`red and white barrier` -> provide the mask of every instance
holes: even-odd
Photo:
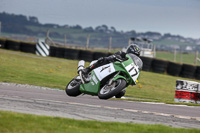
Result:
[[[182,80],[176,80],[176,86],[175,97],[174,101],[177,102],[193,103],[197,103],[200,104],[200,83],[192,81]]]

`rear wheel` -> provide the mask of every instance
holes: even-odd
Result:
[[[116,95],[115,96],[116,98],[120,98],[125,95],[126,90],[125,89],[123,90]]]
[[[110,85],[107,84],[102,87],[98,94],[98,97],[101,99],[108,99],[120,93],[126,86],[126,81],[123,79],[117,79],[116,81],[112,81],[114,82]]]
[[[71,80],[66,87],[66,89],[65,90],[67,95],[69,96],[73,96],[73,97],[77,96],[81,94],[80,90],[80,86],[81,82],[79,79],[75,78]]]

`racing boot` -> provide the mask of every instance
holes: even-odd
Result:
[[[93,69],[92,69],[90,66],[86,68],[81,70],[82,72],[82,76],[85,82],[88,83],[89,82],[91,78],[90,73]]]
[[[82,71],[84,75],[88,75],[92,70],[104,64],[105,60],[102,56],[101,58],[99,58],[97,62],[90,66],[86,68],[81,70]]]
[[[92,69],[89,67],[86,68],[81,70],[82,72],[85,76],[89,74],[90,73]]]

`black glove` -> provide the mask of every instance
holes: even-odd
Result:
[[[114,55],[120,55],[122,59],[123,58],[126,58],[126,53],[121,51],[116,52]]]
[[[114,62],[115,60],[115,55],[111,55],[107,57],[105,57],[106,62],[111,63],[109,62]]]
[[[102,63],[106,60],[105,59],[104,57],[100,57],[97,62],[101,64]]]
[[[122,62],[123,60],[121,56],[119,55],[114,55],[116,54],[106,57],[105,58],[106,61],[110,63],[113,62],[118,61]]]
[[[122,56],[118,55],[115,55],[115,60],[118,61],[122,62],[123,60]]]

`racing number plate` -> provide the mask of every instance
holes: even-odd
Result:
[[[133,63],[129,64],[129,65],[125,67],[127,71],[130,75],[135,83],[136,85],[136,81],[139,75],[139,70],[137,66]]]

